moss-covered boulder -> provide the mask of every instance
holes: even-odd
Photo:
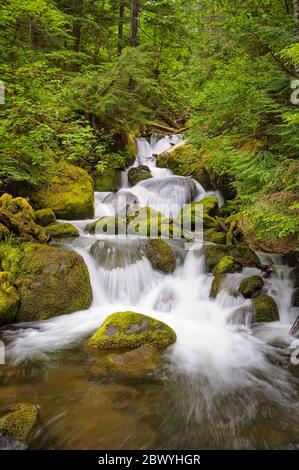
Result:
[[[210,298],[216,298],[219,292],[220,292],[221,286],[223,280],[222,276],[218,275],[214,277],[211,287],[210,294]]]
[[[32,404],[28,403],[20,403],[11,407],[9,411],[0,418],[0,434],[7,435],[9,438],[26,443],[29,441],[33,431],[38,421],[39,413],[38,407]]]
[[[218,202],[218,198],[215,196],[208,196],[201,200],[194,203],[196,205],[202,205],[203,209],[204,212],[212,216],[216,216],[218,213],[219,209]]]
[[[46,227],[46,232],[50,235],[55,238],[66,238],[70,237],[74,238],[79,236],[79,232],[77,228],[73,225],[69,223],[60,223],[56,222],[51,224]]]
[[[135,235],[145,236],[146,237],[152,235],[160,236],[161,232],[162,224],[164,224],[169,220],[160,212],[153,209],[149,207],[141,207],[133,213],[128,216],[127,221],[127,230],[128,234]]]
[[[5,193],[0,197],[0,221],[7,229],[4,234],[8,231],[14,235],[25,241],[34,240],[41,242],[46,242],[48,237],[44,229],[40,226],[36,224],[34,211],[26,199],[20,197],[14,198],[9,194]]]
[[[1,223],[0,224],[0,241],[2,241],[6,239],[10,234],[9,230],[6,226]]]
[[[217,231],[217,229],[213,229],[213,228],[204,231],[204,239],[207,241],[217,244],[224,245],[226,242],[226,233]]]
[[[162,271],[167,274],[171,273],[175,270],[176,264],[176,259],[175,255],[173,251],[165,240],[159,239],[152,239],[147,242],[146,247],[146,254],[153,268]]]
[[[125,377],[142,379],[147,375],[155,373],[161,364],[161,358],[160,354],[155,347],[150,344],[143,344],[137,348],[121,354],[116,354],[116,353],[108,355],[106,360],[108,365],[112,368],[113,372]]]
[[[152,176],[150,169],[145,165],[141,165],[139,166],[130,168],[128,172],[128,177],[129,183],[133,186],[134,186],[140,182],[145,180],[151,178]]]
[[[26,243],[23,247],[23,256],[20,262],[19,271],[16,279],[16,283],[20,297],[20,304],[16,319],[19,321],[27,321],[44,320],[59,315],[71,313],[80,310],[87,309],[90,305],[92,298],[92,293],[90,283],[88,270],[83,259],[79,254],[67,249],[32,243]]]
[[[37,211],[35,211],[35,220],[38,225],[45,227],[55,222],[56,222],[56,217],[53,210],[50,208],[44,208],[46,209],[41,209]]]
[[[297,288],[292,292],[292,296],[291,298],[292,302],[292,306],[295,307],[299,307],[299,288]]]
[[[99,172],[93,173],[92,177],[94,182],[94,190],[100,192],[108,192],[115,191],[120,185],[120,170],[116,168],[109,168],[104,171],[100,173]]]
[[[159,349],[163,349],[176,342],[176,333],[167,325],[160,321],[139,313],[131,312],[118,312],[109,316],[88,342],[89,347],[100,349],[133,349],[145,344],[150,344]]]
[[[232,256],[224,256],[215,267],[213,270],[213,274],[216,276],[219,276],[230,273],[240,272],[243,268],[241,264],[236,261]]]
[[[203,253],[205,257],[207,267],[210,272],[214,271],[213,270],[223,257],[229,256],[233,256],[237,262],[243,266],[251,265],[252,262],[259,263],[259,259],[257,255],[251,250],[247,247],[243,246],[234,246],[230,247],[225,245],[207,245],[203,247]]]
[[[126,233],[125,221],[117,216],[106,216],[97,220],[86,225],[87,226],[83,229],[87,232],[91,234],[96,234],[94,233],[101,234],[116,235],[121,233],[124,234]]]
[[[195,230],[197,226],[202,227],[205,229],[216,229],[218,225],[216,219],[209,215],[208,213],[200,209],[203,207],[202,204],[195,203],[191,203],[184,206],[178,215],[177,219],[179,223],[182,227],[189,227],[193,230]]]
[[[0,326],[14,322],[18,309],[19,303],[20,298],[17,290],[13,284],[11,274],[8,272],[0,272]]]
[[[260,276],[256,275],[249,277],[242,280],[239,287],[239,293],[243,295],[244,298],[252,298],[256,296],[261,293],[261,291],[264,285],[264,281],[263,280]]]
[[[94,202],[93,183],[92,179],[84,169],[65,163],[60,163],[54,172],[48,175],[48,179],[46,183],[41,184],[37,189],[31,192],[30,197],[32,202],[37,209],[52,208],[57,218],[69,220],[84,219],[93,217],[94,209]]]
[[[271,322],[279,320],[279,314],[278,307],[274,298],[265,294],[263,294],[258,296],[253,299],[253,303],[255,312],[255,322]]]

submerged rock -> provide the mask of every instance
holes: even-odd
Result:
[[[173,251],[165,240],[159,239],[152,239],[147,242],[146,248],[146,254],[148,258],[154,269],[160,270],[167,274],[171,273],[175,270],[176,264],[176,259],[175,255]]]
[[[79,232],[77,228],[73,225],[69,223],[60,223],[56,222],[58,223],[53,223],[47,226],[46,229],[47,233],[55,238],[65,238],[70,237],[74,238],[79,236]]]
[[[37,423],[39,415],[38,407],[32,404],[28,403],[20,403],[13,406],[0,420],[0,435],[2,434],[7,436],[11,439],[27,443],[34,428]]]
[[[53,210],[50,208],[44,208],[46,209],[41,209],[37,211],[36,210],[34,214],[35,216],[35,220],[38,225],[45,227],[55,222],[56,222],[56,217]]]
[[[255,275],[242,280],[239,287],[239,293],[243,295],[244,298],[251,298],[258,295],[261,291],[264,285],[264,281],[263,280],[260,276],[256,275]]]
[[[222,281],[223,280],[222,276],[216,275],[213,280],[211,287],[210,294],[210,298],[216,298],[219,292],[220,292]]]
[[[11,274],[8,272],[0,272],[0,326],[14,322],[18,309],[19,303],[20,298],[17,290],[14,286],[12,282]]]
[[[273,297],[268,295],[264,294],[258,296],[253,299],[253,303],[255,311],[255,318],[256,322],[271,322],[279,320],[279,315],[278,308],[276,302]]]
[[[213,274],[216,276],[220,276],[225,274],[230,273],[240,272],[242,269],[242,265],[235,260],[232,256],[225,256],[219,261],[213,270]]]
[[[140,182],[153,177],[152,176],[150,169],[145,165],[141,165],[137,167],[133,167],[129,169],[128,174],[129,183],[133,186],[134,186]]]
[[[110,354],[106,359],[109,366],[113,368],[114,371],[123,376],[128,377],[141,378],[147,375],[152,374],[157,370],[161,363],[161,358],[160,354],[155,347],[149,344],[143,344],[137,348],[121,354]]]
[[[92,293],[90,283],[88,270],[82,257],[78,254],[67,249],[32,243],[26,243],[23,247],[23,256],[19,268],[19,273],[17,277],[16,282],[20,296],[20,306],[16,317],[18,321],[27,321],[44,320],[59,315],[71,313],[80,310],[87,309],[90,305],[92,298]]]
[[[98,349],[133,349],[145,344],[150,344],[159,349],[164,349],[176,341],[176,333],[167,325],[160,321],[142,314],[133,312],[118,312],[109,316],[98,330],[90,339],[88,343],[90,347]]]
[[[37,209],[52,208],[57,218],[69,220],[84,219],[93,217],[94,209],[94,202],[93,183],[92,179],[84,169],[65,163],[60,163],[57,168],[54,174],[49,174],[47,183],[44,183],[35,190],[31,192],[30,197]]]

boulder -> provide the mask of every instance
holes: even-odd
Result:
[[[46,227],[46,232],[50,235],[55,238],[66,238],[70,237],[74,238],[79,236],[79,232],[77,228],[73,225],[69,223],[60,223],[56,222],[51,224]]]
[[[256,296],[261,293],[261,291],[264,285],[264,281],[263,280],[260,276],[256,275],[249,277],[242,280],[239,287],[239,293],[243,295],[244,298],[252,298]]]
[[[218,230],[213,228],[204,231],[204,239],[210,242],[217,244],[224,245],[226,242],[226,234],[223,232],[216,231]]]
[[[31,201],[37,209],[52,208],[57,218],[71,220],[92,218],[94,211],[94,202],[93,183],[92,179],[85,170],[70,164],[63,162],[57,165],[55,172],[48,175],[48,181],[42,184],[30,194]]]
[[[146,249],[146,254],[153,268],[162,271],[167,274],[171,273],[175,270],[176,264],[176,259],[175,255],[173,251],[165,240],[159,239],[152,239],[147,242]]]
[[[41,209],[37,211],[36,210],[34,214],[35,216],[35,220],[38,225],[45,227],[55,222],[56,222],[56,218],[54,212],[51,208],[44,208],[46,209]]]
[[[225,274],[239,272],[243,269],[242,265],[235,260],[232,256],[225,256],[219,261],[213,270],[213,274],[216,276],[220,276]]]
[[[194,203],[196,205],[202,205],[203,209],[203,211],[211,216],[216,216],[218,213],[219,209],[218,202],[218,198],[215,196],[208,196],[201,200]]]
[[[176,333],[167,325],[160,321],[139,313],[131,312],[119,312],[110,315],[96,332],[89,340],[88,345],[93,348],[100,349],[133,349],[145,344],[150,344],[158,349],[163,349],[176,342]]]
[[[296,288],[292,293],[292,299],[291,297],[292,302],[292,306],[295,307],[299,307],[299,288]]]
[[[243,266],[249,265],[253,262],[259,263],[259,259],[257,255],[251,250],[247,247],[243,246],[231,246],[231,247],[224,245],[205,245],[203,248],[203,253],[205,257],[206,264],[209,272],[212,272],[213,270],[223,257],[229,256],[233,256],[237,262]]]
[[[222,280],[223,280],[222,276],[218,275],[214,277],[211,287],[210,294],[210,298],[216,298],[219,292],[220,292]]]
[[[92,176],[94,183],[94,190],[100,192],[108,192],[115,191],[120,185],[120,170],[115,168],[109,168],[100,173],[96,171]]]
[[[253,303],[255,311],[255,318],[256,322],[271,322],[279,320],[279,315],[278,308],[276,302],[273,297],[263,294],[258,296],[253,299]]]
[[[128,172],[128,177],[129,183],[133,186],[144,180],[151,178],[152,176],[150,169],[146,166],[145,165],[141,165],[139,166],[130,168]]]
[[[20,298],[17,290],[14,286],[12,282],[11,274],[8,272],[0,272],[0,326],[14,322],[18,309],[19,303]]]
[[[192,203],[184,206],[181,210],[177,218],[179,224],[183,227],[189,227],[193,230],[195,230],[198,224],[200,228],[202,227],[205,229],[216,229],[218,225],[216,219],[212,217],[205,211],[201,212],[200,207],[203,205],[196,203]]]
[[[112,235],[116,235],[120,233],[126,233],[125,222],[117,216],[106,216],[97,220],[86,225],[84,230],[91,234],[99,233],[98,234],[102,233]],[[123,232],[119,229],[122,227]]]
[[[38,407],[32,404],[28,403],[20,403],[11,407],[9,411],[0,419],[0,434],[6,435],[10,438],[19,441],[27,443],[30,439],[32,432],[38,421],[39,414]]]
[[[161,358],[160,354],[155,347],[149,344],[143,344],[137,348],[121,354],[116,354],[116,353],[108,355],[107,359],[107,363],[113,370],[115,372],[125,377],[134,378],[142,378],[147,375],[152,374],[157,370],[161,363]]]
[[[23,256],[20,262],[19,271],[16,279],[16,283],[20,296],[20,304],[16,319],[19,321],[30,321],[43,320],[60,315],[86,309],[90,306],[92,295],[88,270],[82,257],[78,254],[68,249],[32,243],[25,243],[23,246]]]

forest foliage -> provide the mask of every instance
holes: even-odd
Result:
[[[2,0],[0,12],[0,79],[5,85],[5,104],[0,105],[0,189],[13,188],[16,192],[21,185],[37,185],[57,161],[65,159],[88,169],[103,168],[109,159],[111,165],[125,165],[124,150],[118,145],[124,135],[131,133],[137,135],[151,128],[152,121],[187,128],[187,135],[197,152],[199,163],[207,148],[215,149],[208,163],[213,170],[230,175],[237,192],[234,208],[240,215],[249,236],[253,233],[261,247],[277,246],[277,240],[293,245],[298,234],[298,178],[299,126],[298,99],[291,101],[291,94],[296,97],[299,57],[299,24],[297,0],[38,0]]]

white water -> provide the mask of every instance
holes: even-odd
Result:
[[[80,254],[84,259],[89,269],[93,294],[93,301],[90,309],[38,323],[18,325],[6,331],[6,336],[10,341],[7,354],[12,362],[18,363],[28,358],[47,359],[46,353],[68,347],[83,340],[94,332],[109,314],[118,311],[132,310],[152,316],[165,322],[173,328],[177,335],[177,341],[166,353],[172,367],[181,373],[207,380],[211,387],[207,393],[221,393],[225,390],[253,386],[264,390],[281,400],[290,392],[290,386],[279,377],[278,368],[272,363],[278,352],[272,345],[279,342],[279,347],[286,348],[293,339],[287,334],[297,312],[289,306],[292,287],[288,270],[278,266],[272,278],[266,281],[266,291],[275,297],[280,309],[281,321],[273,324],[261,325],[252,328],[250,322],[251,303],[235,293],[241,278],[256,273],[256,269],[248,268],[241,273],[230,276],[216,300],[208,299],[213,276],[206,273],[204,259],[198,250],[189,251],[178,257],[178,265],[173,275],[165,275],[154,270],[146,258],[138,241],[130,241],[130,246],[116,241],[106,246],[90,249],[97,240],[96,236],[84,234],[82,230],[88,221],[73,221],[81,229],[82,237],[74,240],[68,246]],[[206,195],[204,189],[192,179],[172,176],[157,168],[159,175],[130,189],[130,193],[138,198],[142,205],[149,205],[155,208],[174,203],[180,208],[186,203]],[[153,147],[143,139],[138,140],[138,163],[150,163],[154,169],[155,165],[152,155],[170,147],[171,138],[159,139],[155,135],[152,139]],[[113,203],[116,196],[111,193],[95,193],[95,219],[103,215],[113,214],[115,210]],[[174,144],[181,139],[176,136]]]

